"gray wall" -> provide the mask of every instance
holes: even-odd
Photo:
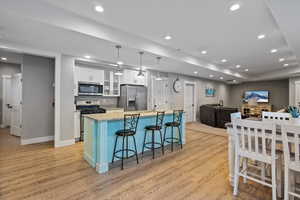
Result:
[[[74,139],[74,113],[75,109],[74,102],[74,65],[75,61],[73,57],[63,55],[61,59],[61,64],[62,62],[61,69],[61,130],[60,139],[63,140],[69,140]]]
[[[52,103],[54,102],[54,89],[53,85],[54,81],[54,59],[47,58],[29,55],[24,55],[23,60],[23,64],[22,68],[23,74],[23,114],[22,118],[23,130],[21,137],[23,139],[27,139],[39,137],[52,136],[54,135],[54,108]]]
[[[244,94],[245,91],[250,90],[268,90],[269,92],[270,103],[273,105],[273,111],[276,111],[285,107],[289,105],[289,80],[284,80],[263,81],[255,82],[249,82],[230,86],[230,92],[229,105],[232,106],[240,106],[242,105],[242,101]]]
[[[21,73],[21,65],[17,64],[13,64],[9,63],[0,62],[0,105],[2,105],[2,75],[12,75],[17,73]],[[0,106],[0,125],[2,122],[2,106]]]
[[[170,73],[164,73],[164,75],[160,75],[168,79],[168,101],[172,109],[182,109],[184,106],[184,81],[196,82],[196,109],[196,118],[198,119],[200,118],[199,113],[199,107],[204,104],[212,104],[219,103],[220,100],[223,100],[225,106],[229,104],[230,86],[222,82],[208,80],[208,79],[197,78],[181,75]],[[151,93],[151,76],[155,76],[158,74],[155,72],[150,72],[146,75],[149,77],[148,82],[148,93],[149,91],[148,100],[150,110],[152,107],[150,99]],[[181,92],[177,93],[173,92],[173,82],[178,76],[182,86],[183,87]],[[205,97],[205,89],[208,87],[216,89],[216,95],[213,97]]]

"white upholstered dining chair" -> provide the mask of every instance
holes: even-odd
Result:
[[[262,112],[262,118],[263,122],[265,120],[275,120],[282,121],[291,120],[292,117],[290,113],[286,113],[274,112]]]
[[[290,196],[294,199],[293,197],[297,197],[300,198],[299,190],[300,189],[295,187],[295,177],[293,173],[294,172],[300,172],[299,148],[300,142],[300,128],[299,126],[289,125],[282,125],[282,132],[284,148],[284,163],[285,179],[284,184],[285,182],[284,191],[284,200],[288,200]],[[297,194],[295,190],[297,190],[298,189],[298,193]]]
[[[256,182],[272,188],[272,199],[276,200],[276,158],[277,160],[276,151],[276,125],[273,123],[269,123],[258,121],[244,120],[240,119],[236,119],[232,121],[233,126],[235,141],[235,159],[234,182],[234,190],[233,194],[236,195],[238,194],[239,177],[243,177]],[[243,159],[247,159],[271,165],[271,181],[267,178],[262,179],[262,177],[249,172],[247,168],[240,168],[240,161]],[[266,148],[269,143],[271,148]]]

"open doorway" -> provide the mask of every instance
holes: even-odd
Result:
[[[7,52],[0,50],[0,56],[1,60],[0,65],[0,83],[1,122],[0,137],[2,141],[7,141],[8,145],[22,145],[52,141],[54,140],[55,125],[54,124],[54,113],[55,107],[54,103],[55,99],[54,77],[55,71],[55,60],[52,58],[11,52]]]
[[[21,117],[22,113],[20,103],[21,105],[21,101],[22,95],[21,96],[22,89],[22,85],[21,80],[22,76],[21,69],[21,64],[14,59],[14,63],[7,62],[8,58],[6,57],[1,57],[0,66],[0,105],[1,103],[0,110],[0,118],[1,136],[5,137],[4,141],[7,140],[11,141],[13,144],[12,145],[20,144],[20,139],[21,133],[20,129],[21,123]]]

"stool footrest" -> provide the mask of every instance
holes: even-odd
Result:
[[[173,142],[177,142],[180,143],[180,138],[173,138],[175,137],[171,138],[173,137],[169,137],[164,139],[166,140],[163,142],[172,143],[172,141],[167,141],[170,140],[176,140]]]
[[[146,146],[148,145],[152,145],[152,142],[149,142],[145,143],[144,147],[148,149],[152,149],[152,146],[148,147],[150,146]],[[164,146],[160,143],[156,142],[153,143],[160,146],[156,147],[153,148],[156,149],[163,147]]]
[[[131,157],[135,156],[136,153],[135,150],[131,149],[126,149],[122,150],[123,149],[115,151],[114,156],[115,157],[121,159],[122,159],[122,157],[123,156],[118,156],[117,153],[119,153],[123,151],[124,151],[125,157],[124,155],[123,159],[131,158]],[[134,154],[127,157],[126,154],[127,152],[131,152],[134,153]]]

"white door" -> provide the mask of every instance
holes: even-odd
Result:
[[[185,85],[184,98],[184,109],[186,113],[186,121],[189,122],[195,121],[195,84],[190,83],[186,83]]]
[[[300,82],[298,81],[296,82],[295,83],[295,106],[299,107],[300,105]]]
[[[5,75],[3,76],[2,77],[2,113],[2,128],[10,126],[11,114],[11,76]]]
[[[153,85],[153,94],[152,92],[153,104],[154,108],[158,110],[165,110],[169,109],[168,96],[168,81],[166,80],[155,80],[155,78],[152,79]]]
[[[15,74],[12,78],[12,102],[11,107],[12,105],[11,122],[11,128],[10,132],[12,135],[21,136],[22,124],[22,75],[20,74]]]

